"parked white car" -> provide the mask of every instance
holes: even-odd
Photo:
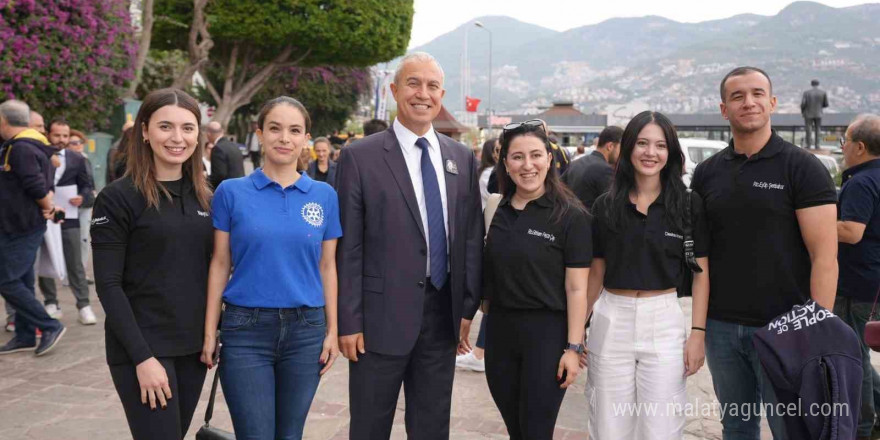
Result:
[[[839,173],[840,167],[836,158],[832,156],[823,154],[819,154],[813,153],[815,157],[819,159],[828,171],[832,177]]]
[[[721,141],[704,139],[688,138],[681,138],[679,139],[685,158],[685,173],[683,177],[684,183],[689,187],[692,179],[694,170],[698,164],[727,147],[728,143]]]

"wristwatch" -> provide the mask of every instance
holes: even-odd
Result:
[[[570,350],[580,354],[584,353],[586,347],[582,344],[577,344],[567,343],[565,350]]]

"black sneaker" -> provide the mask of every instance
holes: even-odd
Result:
[[[13,338],[0,348],[0,355],[28,351],[34,351],[36,347],[36,343],[30,344],[26,344],[22,342],[17,338]]]
[[[62,326],[61,329],[54,331],[43,331],[41,340],[35,351],[35,356],[41,356],[46,354],[54,348],[64,335],[67,329]]]

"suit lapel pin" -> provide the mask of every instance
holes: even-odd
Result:
[[[447,159],[445,165],[446,171],[449,173],[456,175],[458,174],[458,170],[456,162],[450,159]]]

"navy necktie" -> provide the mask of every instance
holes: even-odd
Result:
[[[421,161],[421,169],[428,223],[428,231],[430,258],[431,283],[437,290],[441,290],[447,278],[447,242],[441,194],[435,169],[430,159],[429,150],[430,145],[425,138],[419,138],[415,144],[422,150]]]

